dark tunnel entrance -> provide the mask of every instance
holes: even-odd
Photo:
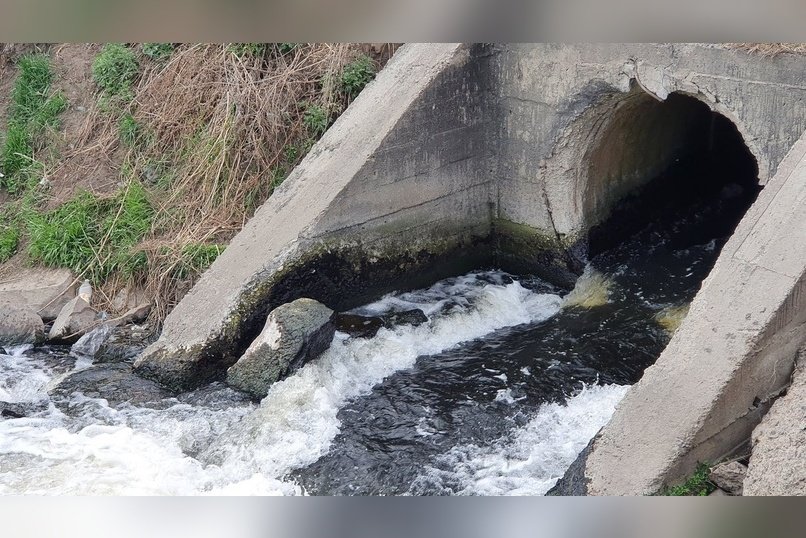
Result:
[[[695,98],[673,92],[663,103],[643,91],[635,90],[617,104],[614,115],[599,135],[587,157],[588,182],[585,188],[584,204],[586,213],[595,217],[608,207],[613,208],[607,217],[591,227],[588,243],[588,258],[611,248],[648,224],[670,213],[709,200],[716,204],[729,204],[736,207],[710,226],[722,226],[728,236],[759,192],[758,165],[736,126],[728,119]]]

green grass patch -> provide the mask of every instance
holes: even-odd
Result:
[[[118,123],[118,135],[121,142],[129,146],[134,146],[138,140],[139,132],[139,127],[133,116],[129,113],[124,113],[121,117]]]
[[[27,218],[30,237],[28,253],[31,260],[46,266],[69,268],[99,284],[112,273],[120,272],[130,275],[146,267],[145,254],[136,250],[135,246],[150,231],[154,213],[146,192],[138,182],[133,181],[113,199],[101,200],[87,192],[82,192],[59,208],[44,214],[30,213]]]
[[[6,261],[16,253],[20,237],[19,230],[16,225],[7,223],[0,223],[0,264]]]
[[[341,89],[348,97],[353,98],[375,77],[376,71],[375,64],[369,56],[362,54],[345,66],[341,74],[340,81]]]
[[[197,277],[206,270],[225,249],[225,245],[216,244],[188,243],[182,249],[182,257],[180,262],[176,267],[174,273],[175,277],[181,279],[189,277]]]
[[[143,43],[142,48],[143,54],[155,61],[160,62],[164,62],[173,54],[175,47],[173,43]]]
[[[132,86],[138,74],[139,67],[136,55],[131,49],[122,44],[116,43],[111,43],[104,46],[93,62],[92,67],[92,73],[95,83],[106,97],[127,102],[133,98]]]
[[[667,489],[661,494],[667,496],[707,496],[716,489],[715,485],[709,481],[708,477],[710,466],[701,462],[698,466],[694,474],[682,484]]]
[[[306,128],[311,135],[317,138],[321,136],[325,132],[329,125],[329,116],[326,109],[323,106],[315,104],[307,104],[304,109],[303,116],[303,122]]]
[[[230,43],[227,49],[241,59],[246,58],[253,57],[251,58],[262,57],[267,52],[267,43]]]
[[[50,89],[53,76],[49,60],[45,55],[29,55],[21,58],[18,63],[19,72],[12,90],[8,124],[4,141],[0,153],[0,165],[4,177],[0,178],[0,187],[7,189],[12,195],[21,192],[26,183],[20,173],[30,166],[41,134],[44,128],[58,128],[58,116],[67,106],[66,100],[61,93],[51,94]]]

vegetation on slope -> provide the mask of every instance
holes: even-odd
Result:
[[[50,90],[54,78],[48,57],[42,54],[20,58],[3,142],[1,187],[6,199],[0,224],[0,264],[20,248],[27,263],[69,268],[96,283],[107,302],[124,286],[144,286],[154,300],[153,316],[161,319],[193,282],[218,256],[259,205],[277,188],[323,133],[374,76],[379,65],[361,46],[348,44],[254,43],[211,45],[143,44],[108,44],[100,48],[90,67],[97,103],[87,111],[83,124],[61,156],[47,150],[43,133],[58,128],[58,115],[68,106],[63,96]],[[112,187],[99,190],[76,179],[74,188],[56,193],[48,190],[48,177],[83,178],[91,175],[89,156],[111,162],[117,176],[104,183]]]

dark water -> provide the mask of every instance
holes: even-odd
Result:
[[[522,480],[484,478],[484,474],[506,474],[513,464],[537,458],[517,443],[541,444],[538,428],[547,404],[566,402],[585,386],[620,386],[634,384],[667,344],[670,335],[655,318],[663,309],[689,303],[715,261],[723,245],[757,191],[731,184],[723,188],[704,189],[693,203],[682,209],[674,204],[660,205],[650,224],[619,245],[596,256],[589,264],[610,282],[607,304],[589,308],[565,307],[546,321],[506,328],[478,340],[467,342],[437,355],[420,357],[412,368],[395,373],[373,388],[371,394],[353,400],[337,414],[342,427],[327,453],[316,462],[293,473],[293,478],[312,494],[371,494],[542,493],[547,487],[523,488]],[[536,278],[518,277],[523,286],[540,292],[563,293]]]

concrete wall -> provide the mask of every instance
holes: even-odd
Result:
[[[489,202],[493,176],[489,173],[491,118],[485,105],[491,91],[483,57],[475,57],[472,47],[457,44],[403,46],[373,82],[369,84],[271,198],[261,208],[166,320],[160,340],[148,348],[135,365],[138,371],[176,388],[189,387],[220,376],[260,330],[270,308],[305,294],[336,308],[344,308],[409,281],[445,276],[429,272],[430,267],[444,267],[446,271],[463,271],[490,259],[483,243],[490,232],[491,214]]]
[[[584,261],[584,239],[590,227],[605,218],[619,198],[667,164],[693,135],[689,125],[675,123],[675,114],[654,116],[653,99],[665,99],[670,92],[686,92],[733,121],[758,162],[763,183],[806,127],[806,87],[800,81],[806,66],[805,57],[785,55],[770,59],[707,45],[510,45],[406,44],[333,126],[165,321],[162,335],[135,364],[139,372],[175,387],[187,387],[220,376],[257,334],[271,308],[305,294],[340,310],[395,288],[422,285],[433,279],[485,265],[536,271],[560,283],[571,284]],[[617,155],[643,142],[625,161]],[[665,120],[666,129],[659,129],[650,116]]]
[[[556,492],[567,494],[624,495],[651,494],[682,480],[693,472],[698,462],[717,462],[751,437],[750,433],[789,381],[798,349],[806,339],[806,170],[806,134],[795,145],[726,244],[716,264],[691,305],[690,312],[656,363],[645,371],[643,378],[631,388],[611,419],[559,485]]]

